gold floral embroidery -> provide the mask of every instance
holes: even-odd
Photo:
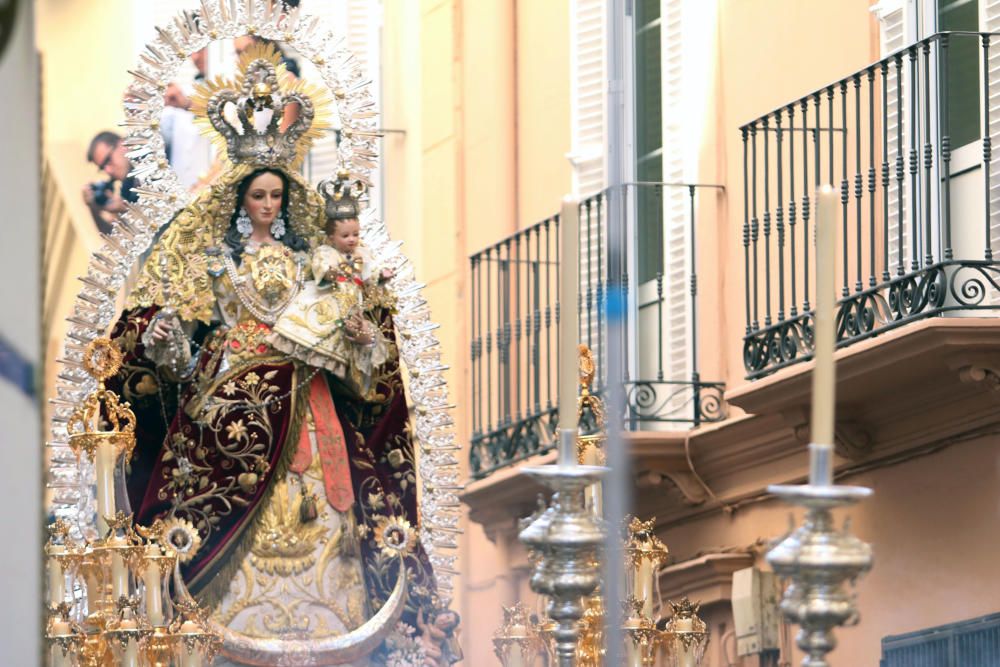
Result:
[[[227,434],[230,440],[241,441],[247,439],[248,435],[248,432],[243,420],[240,419],[230,423],[226,426]]]

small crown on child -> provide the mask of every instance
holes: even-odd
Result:
[[[340,220],[359,217],[362,206],[362,199],[367,192],[367,186],[362,180],[351,180],[349,171],[340,169],[334,179],[327,179],[319,183],[318,188],[325,200],[325,214],[328,219]]]

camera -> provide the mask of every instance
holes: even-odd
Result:
[[[93,201],[96,206],[102,208],[108,204],[110,198],[113,194],[113,179],[106,181],[94,182],[89,184],[90,189],[93,194]]]

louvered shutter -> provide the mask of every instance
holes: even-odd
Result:
[[[666,380],[688,380],[691,372],[689,346],[691,319],[688,288],[690,272],[690,216],[689,195],[686,188],[673,187],[664,189],[664,285],[665,311],[664,334],[664,371]],[[682,0],[665,0],[662,4],[661,36],[663,93],[663,180],[668,183],[685,183],[686,170],[693,174],[697,173],[696,165],[685,165],[684,136],[685,131],[695,131],[695,120],[684,116],[684,45]],[[679,411],[688,400],[688,396],[678,395],[670,409]]]
[[[889,215],[888,236],[889,273],[893,274],[900,251],[899,238],[900,220],[905,221],[902,227],[904,253],[909,244],[909,228],[905,223],[906,217],[905,196],[902,209],[898,197],[899,189],[895,176],[896,157],[902,154],[905,169],[907,156],[908,134],[905,120],[907,93],[905,87],[903,93],[903,110],[897,100],[898,79],[894,63],[890,63],[887,88],[888,94],[885,101],[887,114],[886,131],[888,138],[888,152],[887,161],[890,171],[889,175],[888,208]],[[903,3],[898,1],[889,3],[883,2],[873,8],[880,22],[881,44],[881,57],[885,57],[907,46],[905,23],[905,14]],[[908,81],[907,74],[908,60],[904,57],[903,77],[905,86]],[[896,139],[902,122],[902,146]]]
[[[582,199],[594,196],[605,188],[605,114],[607,86],[606,69],[606,0],[574,0],[570,3],[571,133],[571,150],[568,156],[573,166],[573,192]],[[603,224],[606,213],[602,202],[592,201],[581,209],[579,262],[582,305],[579,338],[593,349],[599,367],[603,367],[602,360],[604,331],[600,324],[604,319],[596,315],[600,309],[600,283],[606,280],[605,270],[607,259],[602,252],[606,247]]]
[[[605,126],[606,76],[605,68],[606,10],[605,0],[577,0],[571,3],[571,89],[571,160],[574,166],[574,189],[578,196],[587,197],[603,189],[605,182]]]
[[[885,650],[882,664],[886,667],[947,667],[951,665],[948,659],[949,644],[946,639],[932,639]]]
[[[990,84],[989,91],[988,121],[986,126],[993,148],[990,164],[990,236],[994,259],[1000,257],[1000,149],[1000,99],[1000,39],[993,37],[989,48],[987,80]],[[989,32],[1000,32],[1000,0],[980,0],[982,7],[983,30]]]
[[[885,637],[882,641],[882,667],[994,667],[1000,663],[1000,613],[901,635]]]

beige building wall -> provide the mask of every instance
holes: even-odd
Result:
[[[703,137],[699,181],[725,184],[727,191],[723,201],[712,202],[719,207],[698,218],[703,221],[699,261],[705,279],[710,281],[699,294],[699,304],[707,319],[700,328],[704,378],[721,379],[729,389],[745,383],[742,344],[745,316],[743,283],[744,257],[742,230],[744,219],[743,190],[743,143],[738,127],[854,72],[879,59],[879,35],[877,22],[870,12],[870,0],[806,3],[793,0],[765,0],[758,2],[721,2],[718,14],[718,46],[713,100],[706,107],[715,116]],[[797,187],[800,200],[802,189],[801,181]],[[708,374],[716,366],[719,374]]]
[[[517,105],[516,132],[517,207],[519,227],[524,228],[558,212],[562,196],[572,191],[572,167],[566,156],[571,150],[570,101],[570,0],[545,0],[541,2],[526,0],[509,0],[506,4],[516,8],[516,36],[514,58],[516,65],[516,101]],[[499,240],[495,237],[474,251]],[[484,71],[480,76],[489,77]]]
[[[875,567],[855,586],[861,618],[856,627],[837,629],[838,647],[830,656],[833,667],[878,665],[883,637],[929,628],[997,612],[1000,586],[992,556],[1000,546],[994,532],[984,528],[995,523],[1000,512],[997,495],[1000,484],[1000,440],[993,436],[972,440],[921,458],[914,458],[894,466],[846,478],[841,483],[871,487],[875,496],[846,511],[837,511],[835,523],[840,526],[849,515],[853,534],[874,546]],[[667,530],[660,536],[670,549],[674,561],[684,561],[705,550],[722,547],[740,548],[758,544],[757,550],[787,532],[792,509],[778,500],[743,506],[730,516],[719,510]],[[726,667],[721,638],[733,628],[731,611],[726,604],[715,604],[703,614],[713,638],[706,667]],[[649,514],[668,512],[662,499],[644,498]],[[757,667],[756,657],[733,661],[733,667]],[[800,664],[803,655],[796,650],[784,658],[791,664]],[[734,639],[728,638],[726,649],[731,659],[736,656]],[[795,511],[795,521],[801,526],[802,512]],[[761,558],[755,565],[768,570]]]
[[[571,189],[571,167],[564,155],[570,151],[569,69],[569,1],[515,2],[508,0],[424,0],[418,4],[402,0],[385,2],[383,91],[385,127],[405,129],[405,136],[389,135],[386,139],[386,218],[394,237],[404,239],[435,320],[443,325],[439,332],[445,362],[452,367],[448,377],[456,404],[457,433],[465,443],[471,428],[465,402],[471,391],[468,381],[469,335],[468,260],[473,253],[557,211],[562,196]],[[493,664],[491,635],[501,622],[501,603],[513,603],[519,582],[507,577],[508,554],[496,550],[479,525],[468,523],[463,537],[460,588],[456,595],[463,618],[462,636],[468,665]]]
[[[45,146],[64,144],[82,147],[79,159],[84,160],[85,151],[91,137],[101,130],[114,129],[122,116],[122,93],[128,85],[129,77],[126,71],[134,59],[133,24],[134,3],[130,0],[110,0],[99,2],[84,0],[38,0],[35,4],[37,13],[36,32],[38,47],[42,54]]]
[[[569,2],[437,1],[422,2],[420,58],[424,79],[420,84],[422,196],[420,275],[429,283],[428,293],[451,366],[461,438],[468,439],[469,423],[463,402],[468,400],[468,256],[555,212],[559,197],[570,188],[569,143]],[[766,0],[752,3],[719,2],[706,74],[707,116],[702,124],[697,182],[725,184],[727,193],[699,198],[699,343],[702,378],[725,381],[728,389],[745,387],[742,351],[744,316],[742,227],[744,216],[740,125],[865,66],[879,57],[879,33],[867,0],[828,3]],[[981,526],[996,514],[997,440],[991,437],[851,477],[845,481],[874,487],[876,498],[850,511],[856,535],[875,544],[877,566],[858,588],[863,618],[860,626],[838,632],[842,644],[833,657],[833,665],[876,665],[883,636],[960,620],[995,611],[996,579],[992,575]],[[491,490],[500,515],[509,506],[510,516],[490,523],[489,535],[479,523],[467,522],[462,548],[461,606],[466,665],[496,665],[490,639],[501,621],[500,606],[521,599],[532,602],[523,550],[516,542],[516,517],[524,497],[514,498],[515,474],[495,473],[506,478]],[[677,563],[704,551],[742,549],[755,543],[760,565],[761,544],[786,532],[789,508],[776,500],[765,500],[726,514],[710,501],[662,529]],[[704,612],[714,634],[706,666],[727,666],[725,655],[733,656],[731,611],[725,602],[714,602]],[[677,514],[682,501],[668,486],[638,491],[638,512],[645,516]],[[768,482],[795,479],[804,472],[805,446],[800,463],[776,470],[768,480],[743,477],[741,493],[762,492]],[[946,568],[962,552],[960,581]],[[790,649],[782,658],[795,665],[802,657]],[[387,66],[386,82],[397,77]],[[397,10],[388,2],[387,18]],[[756,665],[748,659],[732,665]]]

